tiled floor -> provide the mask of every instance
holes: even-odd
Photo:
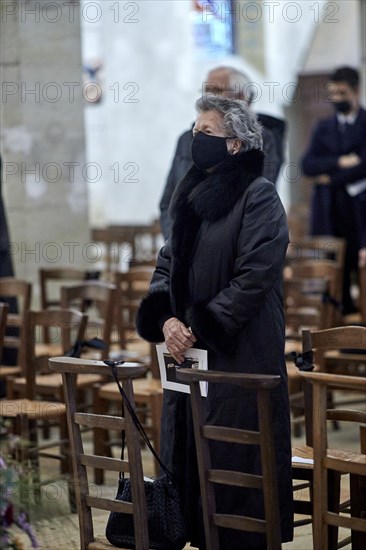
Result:
[[[64,482],[59,482],[44,486],[42,492],[42,506],[34,508],[31,512],[32,520],[41,549],[46,550],[75,550],[79,549],[78,517],[69,513],[66,486]],[[295,541],[283,545],[283,550],[312,550],[312,544],[311,525],[295,529]],[[337,441],[345,448],[357,449],[357,433],[353,430],[343,426],[341,430],[333,433],[332,438]],[[95,486],[94,490],[105,495],[114,496],[117,483],[116,475],[111,475],[104,486]],[[94,514],[95,522],[95,534],[103,536],[108,515],[106,512],[98,512]],[[146,451],[144,451],[144,465],[146,475],[152,475],[152,462]],[[24,544],[24,549],[29,550],[31,546],[24,535],[19,535]],[[48,474],[54,467],[49,460],[50,465],[44,463],[43,468]],[[345,483],[342,490],[344,498],[347,494],[347,488]],[[191,548],[188,544],[187,549]]]

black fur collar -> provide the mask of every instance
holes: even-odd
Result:
[[[216,221],[227,214],[231,210],[242,195],[249,184],[263,173],[264,153],[257,149],[231,156],[217,167],[215,172],[208,174],[199,170],[194,165],[189,171],[177,187],[173,197],[171,211],[173,219],[183,210],[193,210],[200,220]]]

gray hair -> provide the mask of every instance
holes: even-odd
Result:
[[[231,86],[233,86],[238,85],[241,90],[247,87],[250,83],[251,82],[249,78],[246,74],[239,70],[234,68],[228,67],[229,74],[230,76],[230,80]]]
[[[243,142],[243,150],[247,151],[253,149],[263,149],[262,129],[261,125],[258,121],[255,114],[251,112],[245,102],[237,99],[226,98],[212,94],[206,94],[197,100],[196,105],[197,112],[217,111],[223,115],[222,129],[227,136],[237,138]]]

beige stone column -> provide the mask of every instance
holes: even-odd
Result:
[[[2,0],[0,16],[1,45],[0,64],[1,90],[1,151],[3,159],[3,192],[5,197],[15,271],[17,276],[36,282],[38,269],[42,266],[87,265],[93,253],[88,245],[89,237],[87,214],[87,180],[98,176],[96,167],[86,165],[85,160],[80,23],[80,5],[74,1],[56,0],[51,1],[15,0]]]

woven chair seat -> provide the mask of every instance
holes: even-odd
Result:
[[[0,416],[9,417],[14,418],[21,415],[27,416],[32,419],[49,418],[58,417],[66,413],[66,408],[64,404],[58,402],[40,401],[35,401],[27,399],[20,399],[8,400],[0,401]]]

